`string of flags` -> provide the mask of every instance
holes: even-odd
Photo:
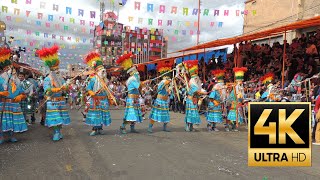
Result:
[[[65,32],[70,31],[77,32],[75,33],[88,34],[94,34],[94,29],[81,28],[73,27],[67,26],[69,25],[52,24],[49,23],[41,24],[41,22],[35,21],[33,24],[30,20],[30,22],[26,24],[29,24],[41,27],[41,26],[45,26],[46,28],[50,29],[54,28],[56,30],[60,30]],[[10,31],[14,31],[14,28],[12,26],[8,26],[8,30]],[[28,35],[32,34],[31,33],[31,30],[27,30],[26,33]],[[45,37],[48,36],[48,33],[44,32],[43,33]],[[22,31],[17,31],[20,32]],[[38,32],[37,35],[38,37]]]
[[[67,21],[67,17],[62,16],[54,17],[54,15],[50,14],[47,15],[47,18],[45,18],[44,14],[39,12],[37,13],[36,11],[36,17],[40,20],[47,19],[49,22],[54,20],[55,19],[59,19],[59,21],[63,22]],[[224,10],[223,13],[220,13],[220,10],[214,10],[212,11],[214,16],[218,16],[222,15],[225,16],[229,16],[229,15],[231,11],[229,10]],[[246,15],[248,14],[248,10],[241,11],[239,10],[235,10],[235,15],[239,17],[240,13]],[[166,7],[165,5],[160,5],[159,9],[159,13],[165,13]],[[154,5],[148,3],[147,8],[148,6],[148,12],[153,12],[154,10]],[[19,16],[21,12],[19,8],[14,8],[13,11],[14,15],[18,15]],[[82,9],[78,9],[78,16],[79,16],[83,17],[85,11]],[[140,10],[141,4],[140,6],[140,2],[135,2],[135,10]],[[178,8],[176,7],[171,7],[171,14],[176,14]],[[208,9],[204,9],[203,14],[204,16],[208,16],[211,11]],[[66,7],[66,14],[72,14],[72,8],[70,7]],[[94,11],[90,11],[90,18],[96,18],[96,12]],[[2,12],[4,13],[8,13],[8,7],[6,6],[2,6]],[[183,8],[183,15],[188,15],[189,9],[190,8]],[[198,9],[194,8],[192,12],[192,15],[196,15],[200,12],[199,11]],[[58,11],[59,9],[59,5],[53,4],[53,11]],[[26,17],[29,17],[32,12],[33,11],[26,10],[25,13]],[[44,2],[40,2],[40,8],[46,8],[46,3]],[[87,21],[83,20],[79,20],[79,24],[85,26]],[[152,26],[153,20],[152,18],[148,18],[148,24]],[[75,23],[75,18],[70,17],[72,18],[69,18],[69,23]],[[94,27],[94,22],[90,20],[88,24],[90,27]],[[158,26],[162,26],[163,21],[160,18],[158,21]],[[167,26],[172,26],[172,20],[168,20],[167,22]],[[138,24],[142,24],[143,20],[143,18],[138,18]],[[131,16],[128,17],[130,23],[135,18]],[[22,18],[16,18],[16,22],[22,22]],[[11,20],[11,16],[6,16],[6,18],[9,22]],[[30,1],[26,0],[26,4],[31,4],[32,1]],[[11,2],[17,4],[17,1],[13,0]],[[256,14],[256,10],[252,11],[254,15]],[[40,21],[37,21],[37,25],[40,24]],[[186,25],[188,26],[188,22]]]
[[[20,62],[28,63],[30,65],[39,68],[39,69],[44,68],[43,63],[39,58],[35,57],[34,51],[30,53],[25,53],[21,54]],[[64,60],[64,61],[61,62],[61,64],[64,68],[65,67],[69,64],[65,60],[75,60],[77,62],[81,62],[82,60],[82,55],[77,53],[71,53],[69,54],[61,54],[60,53],[59,58]]]
[[[164,30],[164,34],[171,37],[170,38],[166,37],[166,39],[174,42],[178,41],[179,42],[182,38],[178,36],[184,36],[200,34],[202,30],[198,31],[197,32],[198,22],[195,18],[199,15],[207,20],[200,21],[201,30],[203,28],[209,29],[218,30],[215,28],[223,28],[229,19],[224,19],[222,22],[220,17],[232,18],[233,22],[235,17],[241,17],[244,15],[249,15],[251,11],[243,9],[213,8],[207,8],[203,7],[199,8],[192,8],[184,6],[167,5],[145,1],[135,1],[130,4],[133,12],[139,13],[140,11],[147,15],[153,13],[152,17],[142,17],[130,15],[126,18],[128,23],[140,27],[155,27]],[[252,10],[252,15],[256,15],[258,11]],[[160,18],[152,18],[155,16]],[[165,14],[165,18],[163,18]],[[175,17],[179,17],[178,19]]]
[[[36,16],[38,20],[36,21],[36,25],[40,26],[42,24],[41,21],[41,20],[48,21],[45,23],[46,27],[50,27],[50,24],[53,23],[54,20],[58,20],[59,22],[66,23],[75,24],[76,22],[75,18],[70,17],[68,20],[67,17],[61,16],[56,16],[49,14],[48,14],[46,19],[44,13],[36,13]],[[94,27],[95,24],[94,21],[90,21],[88,22],[85,20],[77,20],[79,24],[80,25],[85,26]],[[16,17],[14,18],[15,22],[19,23],[23,22],[23,18],[19,17]],[[9,15],[5,17],[7,21],[13,21],[13,17]],[[30,12],[31,11],[26,11],[26,17],[29,18]],[[25,21],[29,24],[32,22],[29,20]],[[18,16],[21,14],[15,14],[14,15]]]
[[[76,13],[78,17],[84,17],[85,15],[86,14],[88,18],[95,19],[100,17],[96,16],[96,11],[92,10],[86,11],[83,9],[78,9],[68,6],[62,6],[54,3],[52,4],[47,3],[47,2],[42,1],[37,5],[39,5],[39,9],[50,10],[51,10],[54,12],[60,13],[64,12],[67,15],[76,15]],[[25,5],[28,6],[36,7],[37,4],[31,2],[34,2],[31,0],[25,0]],[[1,9],[2,13],[7,13],[11,10],[8,7],[3,5]],[[20,15],[20,9],[18,8],[15,8],[11,9],[15,15]],[[11,0],[11,3],[14,4],[19,4],[21,5],[23,1],[21,0]],[[31,11],[27,11],[25,12],[27,17],[30,15]],[[38,12],[38,17],[42,17],[41,13],[39,14]]]
[[[74,40],[77,43],[93,43],[93,39],[89,39],[84,37],[76,37],[66,36],[54,34],[50,34],[45,32],[41,32],[34,30],[26,30],[18,29],[17,32],[20,33],[25,32],[26,34],[26,35],[30,36],[32,35],[40,37],[40,36],[46,38],[50,38],[56,40],[66,41],[70,41]],[[9,31],[11,31],[14,29],[11,27],[9,27]],[[31,46],[33,46],[33,44],[28,44]],[[19,44],[21,42],[17,40]]]
[[[196,27],[198,26],[198,22],[197,21],[191,22],[193,21],[182,21],[178,20],[176,21],[172,20],[168,20],[158,19],[158,20],[151,18],[135,18],[131,16],[128,16],[128,21],[132,23],[142,24],[147,21],[147,25],[153,26],[164,27],[180,27],[184,26],[189,27]],[[221,27],[223,26],[223,22],[216,22],[212,21],[210,22],[205,22],[201,23],[201,27],[207,26],[209,27],[213,27],[218,26],[216,27]]]
[[[244,11],[236,10],[232,11],[227,9],[226,10],[214,9],[208,9],[206,8],[202,10],[202,9],[185,7],[181,7],[173,6],[169,7],[165,5],[156,5],[152,3],[147,3],[143,2],[143,5],[140,1],[135,1],[134,3],[133,10],[137,11],[144,10],[145,10],[150,13],[169,14],[177,15],[180,11],[180,13],[185,16],[187,16],[192,15],[197,16],[199,12],[201,16],[226,16],[233,15],[238,16],[242,15],[246,15],[250,14],[248,10],[242,10]],[[251,14],[256,15],[256,10],[253,10]]]
[[[29,48],[26,48],[26,52],[31,52],[32,50],[32,48],[41,48],[50,46],[55,45],[59,46],[61,50],[62,49],[87,49],[88,47],[84,45],[83,46],[79,45],[72,45],[60,43],[59,44],[55,42],[49,42],[39,41],[34,39],[28,40],[19,40],[21,39],[20,37],[17,41],[16,39],[14,44],[17,46],[25,46]]]
[[[30,0],[10,0],[12,4],[18,4],[15,7],[3,5],[1,6],[1,16],[3,16],[7,24],[7,31],[10,31],[11,35],[16,37],[15,40],[17,45],[26,46],[37,48],[49,44],[48,40],[57,41],[61,44],[61,48],[76,49],[76,48],[65,45],[69,42],[80,44],[92,44],[94,39],[90,39],[94,33],[95,22],[97,17],[95,11],[86,11],[82,9],[77,9],[77,18],[75,12],[76,8],[68,7],[63,7],[60,5],[53,3],[52,6],[46,2],[40,2],[38,9],[40,10],[38,12],[32,9],[37,6],[37,2]],[[21,35],[34,38],[34,41],[26,41]],[[77,36],[59,35],[68,33],[77,34]],[[40,43],[35,40],[41,38],[46,43]],[[65,8],[66,15],[59,13]],[[80,19],[83,17],[89,17],[93,20],[85,19]],[[30,29],[30,25],[34,27],[40,27],[38,28]],[[80,48],[88,48],[88,46],[84,46]],[[54,33],[47,33],[53,31],[51,30],[54,29]],[[19,6],[23,4],[26,5]],[[46,29],[48,29],[46,33]]]
[[[47,28],[62,32],[74,32],[83,37],[75,37],[59,35],[54,33],[50,34],[44,31],[47,30],[30,30],[20,31],[20,33],[30,36],[41,37],[64,42],[73,41],[77,43],[93,43],[93,39],[84,36],[92,36],[94,33],[95,22],[100,18],[97,11],[91,9],[87,10],[85,9],[72,7],[72,5],[61,5],[56,2],[52,2],[28,0],[7,0],[16,6],[14,7],[7,5],[1,5],[1,16],[5,17],[5,20],[9,22],[24,23]],[[133,13],[136,11],[145,11],[148,13],[156,13],[160,15],[166,14],[174,16],[177,15],[182,15],[189,18],[189,17],[201,15],[208,18],[219,17],[227,17],[247,15],[251,13],[254,15],[258,14],[256,10],[251,11],[247,10],[233,9],[223,9],[205,8],[201,9],[181,6],[170,6],[163,4],[154,4],[147,1],[133,1]],[[199,23],[195,21],[185,21],[169,19],[160,19],[141,17],[133,17],[132,15],[127,17],[129,22],[138,26],[146,25],[154,27],[158,27],[158,29],[165,29],[166,35],[174,35],[170,38],[173,42],[182,40],[179,36],[195,35],[201,33],[195,30]],[[224,26],[224,22],[211,20],[201,23],[201,27],[221,28]],[[107,34],[107,36],[116,35],[121,35],[121,32],[117,30]],[[122,5],[128,4],[126,0],[121,0]],[[14,31],[15,29],[9,25],[9,31]],[[107,0],[114,4],[115,0]],[[31,8],[39,9],[39,11],[35,11]],[[79,25],[82,27],[73,27]],[[25,22],[24,18],[28,18]],[[32,17],[36,20],[31,20]]]

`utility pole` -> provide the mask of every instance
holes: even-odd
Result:
[[[100,22],[103,22],[103,18],[105,9],[105,5],[104,2],[100,2]]]
[[[304,14],[304,10],[305,0],[298,0],[298,15],[297,19],[298,21],[303,19]]]
[[[200,12],[201,14],[200,8],[200,4],[201,4],[200,0],[198,0],[198,22],[197,27],[198,31],[197,32],[197,44],[195,45],[199,45],[199,41],[200,31]]]

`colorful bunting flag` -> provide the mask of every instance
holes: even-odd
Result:
[[[14,8],[14,14],[16,15],[20,15],[20,9]]]
[[[197,15],[198,13],[198,9],[194,8],[192,12],[192,15]]]
[[[57,11],[58,13],[59,9],[59,5],[53,4],[53,11]]]
[[[26,11],[26,16],[29,17],[29,16],[31,12],[32,11]]]
[[[38,13],[38,19],[42,19],[43,15],[43,13]]]
[[[165,6],[164,5],[160,5],[159,12],[160,13],[165,13]]]
[[[171,10],[171,14],[177,14],[177,7],[173,6]]]
[[[147,6],[147,12],[153,12],[153,4],[148,3]]]
[[[183,8],[183,15],[189,16],[188,15],[188,8]]]
[[[136,10],[140,10],[140,2],[134,2],[134,9]]]
[[[209,14],[209,9],[204,9],[203,16],[208,16]]]
[[[6,6],[2,6],[2,12],[5,13],[3,12],[8,13],[8,7]]]
[[[72,12],[72,8],[70,7],[66,7],[66,14],[70,14],[71,16]]]
[[[151,19],[150,17],[148,20],[148,25],[152,25],[153,21],[152,17]]]

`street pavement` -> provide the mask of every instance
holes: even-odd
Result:
[[[72,124],[63,128],[64,139],[58,142],[51,141],[52,131],[38,123],[29,127],[29,131],[16,135],[20,141],[16,143],[6,143],[0,146],[0,180],[19,179],[74,179],[137,180],[170,180],[235,179],[256,180],[277,179],[286,180],[320,179],[320,147],[313,147],[312,167],[247,167],[247,130],[242,126],[239,132],[207,132],[205,118],[202,116],[202,125],[196,127],[196,131],[188,133],[184,131],[184,114],[171,113],[170,132],[162,132],[162,124],[154,124],[154,134],[147,134],[148,120],[136,126],[139,133],[123,135],[119,135],[119,127],[122,122],[124,109],[116,110],[113,106],[111,111],[112,119],[112,125],[104,128],[105,135],[89,136],[91,128],[82,123],[82,114],[75,110],[71,110]],[[222,130],[223,126],[217,126]]]

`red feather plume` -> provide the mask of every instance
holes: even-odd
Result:
[[[11,52],[11,50],[7,48],[0,48],[0,56],[4,56],[10,54]]]
[[[213,70],[211,71],[212,75],[218,74],[225,73],[225,70],[224,70],[216,69],[218,70]]]
[[[273,80],[275,76],[274,73],[270,72],[268,73],[267,73],[259,79],[261,80],[259,81],[264,81],[266,79],[270,77],[272,77]]]
[[[91,60],[96,57],[100,57],[100,54],[96,52],[95,53],[94,51],[89,53],[85,56],[84,61],[85,65],[86,64]]]
[[[131,53],[125,54],[119,57],[116,61],[117,64],[121,64],[124,60],[128,59],[134,55],[130,52]]]
[[[167,67],[172,68],[173,64],[169,62],[161,61],[163,62],[158,62],[157,65],[157,70],[159,70],[161,68]]]
[[[248,69],[246,67],[242,67],[238,68],[240,67],[236,67],[232,69],[234,70],[232,71],[236,72],[241,71],[246,72]]]
[[[198,60],[188,60],[183,62],[187,67],[188,69],[194,66],[197,66],[198,64]]]
[[[57,45],[55,45],[50,48],[42,48],[42,49],[37,51],[38,54],[40,58],[49,56],[50,55],[56,54],[58,52],[59,48]]]

